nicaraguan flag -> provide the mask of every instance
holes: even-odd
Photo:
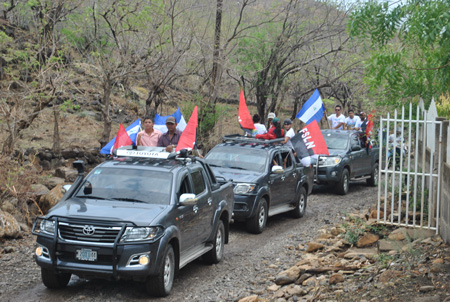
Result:
[[[296,117],[308,125],[309,124],[313,121],[315,120],[319,123],[322,118],[325,110],[322,99],[321,98],[318,89],[316,89],[313,94],[307,101],[303,106],[296,116]]]
[[[184,131],[184,128],[185,130],[187,124],[178,106],[177,105],[177,109],[172,115],[162,116],[156,113],[155,115],[154,122],[154,129],[160,130],[163,133],[167,132],[168,130],[166,126],[166,121],[168,117],[173,116],[175,119],[177,123],[177,127],[180,131]]]
[[[136,141],[138,132],[140,131],[141,123],[140,119],[138,119],[125,129],[133,144],[136,145]],[[102,154],[112,154],[113,148],[115,143],[116,137],[114,137],[111,141],[102,148],[100,152]]]

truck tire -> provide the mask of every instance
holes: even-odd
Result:
[[[247,229],[250,233],[258,234],[262,233],[266,225],[268,213],[267,212],[267,202],[265,198],[261,198],[256,211],[256,216],[255,214],[253,218],[248,219],[246,223]]]
[[[341,178],[337,185],[337,193],[341,195],[345,195],[348,193],[349,187],[349,173],[348,169],[344,169],[342,173]]]
[[[372,170],[372,172],[370,178],[366,180],[368,185],[374,187],[378,185],[379,170],[379,166],[376,162]]]
[[[297,201],[295,209],[291,211],[291,215],[295,218],[299,218],[303,217],[306,209],[307,201],[307,196],[306,189],[303,187],[301,187],[297,196]]]
[[[212,264],[216,264],[220,262],[223,257],[225,240],[225,228],[223,223],[222,220],[219,220],[215,236],[214,235],[213,249],[206,253],[203,257],[206,262]]]
[[[57,273],[51,270],[45,269],[46,268],[41,268],[41,276],[43,283],[47,288],[52,289],[60,289],[66,287],[69,282],[71,277],[71,273]]]
[[[162,297],[168,296],[172,288],[175,274],[175,256],[173,248],[171,244],[168,244],[165,250],[163,260],[159,268],[158,275],[154,276],[148,278],[146,282],[146,289],[149,294],[153,296]]]

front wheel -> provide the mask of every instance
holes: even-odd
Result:
[[[162,263],[159,269],[158,275],[153,277],[149,277],[146,282],[146,288],[148,293],[154,296],[163,297],[168,296],[173,286],[174,277],[175,273],[175,256],[174,251],[172,245],[169,244],[166,248],[163,259]]]
[[[303,217],[306,209],[307,201],[307,196],[306,189],[303,187],[301,187],[298,194],[298,200],[295,209],[291,212],[293,217],[295,218],[299,218]]]
[[[268,213],[267,212],[267,203],[266,199],[262,198],[259,203],[257,208],[256,215],[248,220],[246,224],[247,226],[248,231],[255,234],[259,234],[262,233],[266,225]]]
[[[337,193],[341,195],[345,195],[348,193],[349,187],[349,173],[348,169],[344,169],[340,180],[338,183],[337,188]]]
[[[60,289],[66,287],[69,282],[71,277],[71,273],[57,273],[51,270],[45,269],[46,268],[41,268],[41,276],[43,283],[47,288],[52,289]]]
[[[379,167],[378,163],[375,163],[375,164],[372,171],[371,175],[369,179],[367,179],[367,183],[369,186],[373,186],[373,187],[378,185]]]
[[[212,264],[216,264],[220,262],[223,257],[224,252],[225,236],[225,228],[223,223],[221,219],[219,221],[216,233],[214,239],[213,249],[208,252],[204,255],[204,260],[208,263]]]

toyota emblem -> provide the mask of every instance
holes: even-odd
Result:
[[[95,232],[95,227],[92,225],[85,225],[83,229],[83,234],[88,235],[86,236],[90,236],[94,234]]]

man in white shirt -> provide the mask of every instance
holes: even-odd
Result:
[[[345,117],[342,113],[342,109],[341,105],[336,105],[335,107],[335,111],[336,113],[329,116],[328,115],[328,120],[331,120],[332,122],[332,129],[341,130],[343,130],[344,129]]]
[[[265,125],[260,123],[260,119],[261,119],[259,115],[258,114],[254,114],[253,119],[252,117],[253,121],[256,131],[257,129],[257,133],[255,134],[263,134],[267,133],[267,129],[266,129]]]
[[[285,139],[284,143],[288,146],[294,149],[294,147],[291,142],[290,139],[295,136],[295,133],[292,127],[292,123],[291,119],[288,118],[284,120],[284,122],[283,126],[285,130]]]
[[[355,116],[353,110],[349,110],[348,112],[349,116],[345,119],[345,126],[344,126],[346,130],[359,130],[360,128],[361,122],[358,116]]]

